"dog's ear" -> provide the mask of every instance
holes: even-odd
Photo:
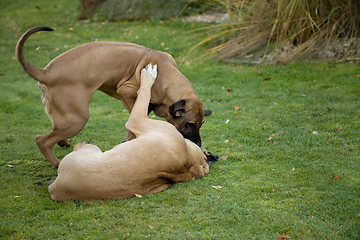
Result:
[[[186,100],[183,99],[173,104],[169,107],[169,112],[174,119],[181,117],[185,112],[185,110]]]
[[[207,162],[210,168],[211,164],[217,161],[218,161],[219,157],[218,155],[212,155],[212,153],[207,151],[206,149],[203,149],[203,151],[207,158],[206,162]]]
[[[212,112],[211,110],[204,110],[204,116],[209,116],[213,113]]]

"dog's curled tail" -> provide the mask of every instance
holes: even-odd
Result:
[[[48,27],[37,27],[30,29],[23,34],[19,39],[16,46],[15,51],[15,53],[17,60],[22,67],[25,71],[27,73],[33,78],[42,83],[45,78],[44,74],[43,69],[37,67],[33,65],[27,61],[23,54],[23,49],[25,42],[29,36],[33,34],[34,33],[41,31],[53,31],[53,29]]]

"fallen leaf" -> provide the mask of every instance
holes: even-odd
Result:
[[[73,31],[74,29],[75,28],[71,27],[67,29],[70,31]]]
[[[290,239],[291,237],[287,235],[283,234],[284,235],[280,235],[277,239]]]
[[[229,123],[230,120],[228,118],[225,123],[225,124]]]
[[[228,156],[229,155],[225,155],[221,157],[223,161],[224,159],[224,161],[227,160]]]
[[[14,198],[20,198],[20,196],[14,196]]]
[[[211,187],[217,190],[219,190],[223,188],[222,186],[213,186]]]
[[[270,137],[266,140],[271,141],[272,139],[272,137]]]
[[[161,42],[161,46],[165,46],[165,43],[163,42]]]
[[[230,141],[228,140],[223,141],[226,143],[227,143]]]
[[[262,80],[267,81],[272,80],[272,78],[270,77],[266,77],[268,78],[265,78]]]
[[[142,198],[142,195],[138,194],[134,194],[136,198]]]
[[[313,135],[317,135],[319,133],[317,131],[313,131],[312,133]]]
[[[41,7],[40,6],[36,6],[34,7],[38,10],[41,10]]]
[[[239,110],[241,108],[239,106],[235,106],[234,109],[235,110]]]
[[[240,144],[237,146],[240,148],[244,147]]]
[[[334,179],[341,179],[341,176],[340,175],[336,175],[335,174]]]
[[[189,195],[194,195],[194,193],[190,192],[189,191]]]
[[[154,226],[149,225],[149,227],[148,225],[149,229],[152,229],[150,230],[154,229]]]
[[[59,51],[59,48],[55,48],[54,51]]]

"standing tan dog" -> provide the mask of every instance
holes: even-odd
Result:
[[[32,34],[39,31],[54,31],[47,27],[37,27],[29,30],[21,36],[17,43],[16,50],[16,56],[19,63],[30,76],[39,82],[39,86],[43,92],[43,102],[46,111],[52,122],[52,131],[48,134],[36,137],[36,142],[41,152],[50,162],[53,167],[59,166],[59,161],[52,151],[52,147],[57,143],[70,146],[68,139],[82,130],[89,118],[89,100],[96,90],[100,90],[110,96],[122,101],[128,111],[131,112],[135,102],[140,82],[140,71],[151,62],[158,65],[160,69],[157,80],[152,89],[149,111],[153,110],[157,116],[162,117],[175,126],[180,133],[186,138],[201,146],[201,141],[199,130],[204,121],[204,117],[211,114],[210,110],[204,110],[203,105],[188,80],[179,71],[173,58],[168,54],[131,43],[111,42],[96,42],[88,43],[72,49],[60,55],[54,59],[43,69],[35,67],[26,60],[23,54],[23,47],[27,38]],[[133,138],[132,134],[128,134],[128,140]]]
[[[66,156],[60,163],[56,180],[49,187],[49,191],[53,200],[61,201],[66,200],[86,200],[119,199],[132,197],[138,194],[156,193],[170,187],[173,183],[188,181],[206,175],[209,171],[209,165],[205,151],[192,142],[186,139],[178,132],[174,126],[164,121],[154,120],[147,117],[148,106],[151,95],[151,89],[156,77],[156,66],[149,65],[141,71],[141,84],[135,104],[125,127],[136,135],[136,139],[121,144],[106,152],[102,152],[97,146],[89,144],[78,144],[74,147],[74,151]],[[214,160],[213,156],[209,154],[210,160]]]

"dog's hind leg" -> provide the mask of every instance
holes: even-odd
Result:
[[[36,142],[43,155],[48,159],[54,169],[59,166],[59,162],[52,150],[53,146],[57,143],[74,136],[82,130],[89,118],[89,103],[91,95],[87,94],[79,94],[86,91],[77,91],[73,93],[67,89],[57,88],[55,93],[48,92],[46,107],[46,111],[52,122],[52,131],[48,134],[36,137]]]
[[[39,136],[36,137],[36,142],[41,152],[44,156],[50,163],[53,168],[57,168],[60,162],[53,152],[52,153],[52,148],[55,144],[56,143],[52,143],[51,140],[56,134],[53,132],[51,132],[45,135]]]
[[[86,123],[88,119],[78,116],[77,118],[73,118],[72,121],[66,123],[61,125],[57,124],[53,131],[45,135],[40,136],[36,137],[36,142],[40,150],[44,156],[48,159],[54,169],[58,166],[60,162],[52,151],[53,146],[60,141],[72,137],[82,130]]]

